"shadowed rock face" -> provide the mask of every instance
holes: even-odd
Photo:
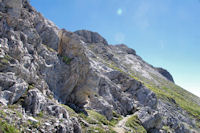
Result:
[[[174,81],[172,75],[166,70],[162,68],[157,68],[158,72],[168,79],[170,81],[174,83]]]
[[[141,76],[145,80],[147,79],[159,86],[158,78],[167,82],[169,80],[173,82],[173,79],[169,72],[161,68],[155,68],[144,61],[137,55],[135,51],[123,44],[117,45],[108,45],[107,41],[97,33],[85,30],[73,32],[58,28],[55,24],[46,19],[39,13],[25,0],[0,0],[0,104],[7,106],[18,103],[23,113],[23,121],[27,122],[28,120],[37,121],[31,116],[37,116],[43,112],[47,118],[41,127],[35,128],[25,129],[25,131],[36,132],[40,131],[42,132],[81,133],[80,119],[70,116],[68,110],[59,104],[67,104],[78,112],[83,112],[87,109],[93,110],[103,115],[109,120],[114,118],[113,110],[120,115],[136,114],[144,127],[149,132],[153,132],[157,131],[161,132],[162,124],[169,126],[175,131],[186,132],[190,130],[182,124],[180,128],[178,125],[183,122],[193,127],[195,126],[192,121],[184,111],[178,107],[175,100],[171,98],[171,103],[159,100],[154,92],[153,92],[134,76]],[[11,121],[17,122],[21,122],[10,117]],[[17,125],[20,129],[22,123]],[[89,123],[85,125],[91,126]]]

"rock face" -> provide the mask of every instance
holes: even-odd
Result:
[[[157,68],[158,72],[168,79],[170,81],[174,83],[174,81],[172,75],[166,70],[162,68]]]
[[[145,129],[149,130],[152,129],[157,128],[157,129],[161,128],[161,123],[162,125],[161,121],[161,117],[158,111],[151,110],[150,108],[146,107],[144,108],[143,108],[136,113],[137,114],[139,119],[142,123]]]
[[[123,54],[129,54],[136,55],[136,51],[133,49],[129,48],[124,44],[118,44],[120,45],[115,45],[115,47],[116,47],[122,51],[123,52],[125,53]]]
[[[88,123],[83,120],[84,117],[77,113],[82,113],[88,115],[88,110],[97,112],[108,120],[116,119],[117,114],[123,116],[134,114],[137,115],[144,128],[149,132],[163,131],[162,126],[169,126],[174,132],[186,132],[191,130],[187,127],[195,127],[193,120],[189,118],[188,114],[180,108],[178,108],[175,100],[171,98],[171,103],[158,99],[156,95],[146,84],[150,82],[157,86],[161,86],[163,82],[173,81],[172,76],[164,69],[153,67],[141,59],[134,50],[123,44],[117,45],[109,45],[105,39],[97,33],[85,30],[73,32],[58,28],[50,21],[46,19],[39,13],[25,0],[2,0],[0,3],[0,103],[3,109],[10,113],[6,117],[0,114],[6,121],[17,121],[13,124],[19,127],[26,126],[26,129],[19,129],[28,132],[41,132],[78,133],[85,132],[84,128],[92,126],[95,122],[95,126],[105,119],[100,119],[100,122],[91,119]],[[19,105],[17,110],[22,113],[22,117],[15,116],[13,111],[8,106]],[[37,125],[39,122],[37,118],[42,117],[42,125]],[[29,121],[33,124],[28,125],[23,125]],[[65,105],[69,105],[72,109],[67,109]],[[105,122],[102,127],[106,127]],[[71,111],[73,108],[76,113]],[[194,102],[198,103],[198,99]],[[84,127],[80,126],[87,125]]]
[[[82,37],[83,41],[87,43],[102,43],[106,45],[108,45],[107,41],[101,36],[96,32],[89,31],[85,30],[79,30],[74,32],[76,33],[76,34]]]

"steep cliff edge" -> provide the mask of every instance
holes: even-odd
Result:
[[[5,132],[8,130],[15,132],[59,132],[63,133],[96,132],[114,132],[115,125],[122,119],[122,116],[131,115],[135,117],[131,121],[141,128],[130,127],[130,124],[124,124],[124,130],[132,132],[176,132],[178,133],[199,132],[200,112],[200,99],[179,87],[174,84],[172,76],[165,70],[153,67],[144,61],[137,55],[135,50],[128,48],[125,44],[115,45],[109,45],[107,41],[102,36],[95,32],[84,30],[73,32],[68,31],[64,29],[60,29],[50,21],[46,19],[39,13],[25,0],[0,0],[0,131]]]

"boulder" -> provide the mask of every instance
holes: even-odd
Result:
[[[90,107],[98,112],[103,115],[106,116],[107,119],[110,120],[113,118],[113,113],[112,109],[113,109],[112,105],[110,105],[107,101],[102,98],[98,98],[95,97],[90,99],[91,101],[90,100],[91,104]]]
[[[21,96],[26,92],[28,88],[28,84],[22,79],[16,77],[14,73],[9,73],[3,74],[5,73],[0,73],[0,86],[1,90],[0,95],[1,102],[5,104],[12,104],[18,101]]]
[[[73,32],[75,33],[80,36],[81,36],[84,42],[89,43],[102,43],[106,45],[108,45],[107,41],[101,36],[96,32],[94,32],[86,30],[80,30]]]
[[[166,70],[162,68],[156,68],[158,72],[170,81],[174,83],[174,80],[171,74]]]
[[[138,116],[138,118],[141,122],[144,128],[148,131],[151,129],[156,128],[156,129],[160,129],[162,126],[161,120],[162,121],[160,114],[159,113],[159,112],[148,107],[145,107],[141,108],[138,112],[134,113]]]
[[[24,101],[24,105],[26,112],[29,112],[35,116],[39,113],[41,112],[39,111],[45,110],[45,106],[47,106],[46,104],[46,100],[42,93],[37,89],[32,89],[34,90],[31,90],[28,92],[26,97]]]
[[[120,44],[113,46],[115,47],[121,51],[121,53],[128,54],[136,55],[136,51],[133,49],[129,48],[124,44]],[[111,48],[112,48],[112,47],[111,46]]]

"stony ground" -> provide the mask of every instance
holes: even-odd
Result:
[[[128,116],[122,118],[122,120],[121,120],[117,123],[113,129],[115,130],[113,131],[116,131],[118,133],[124,133],[128,131],[130,131],[132,130],[125,126],[125,125],[128,120],[132,115],[128,115]]]

